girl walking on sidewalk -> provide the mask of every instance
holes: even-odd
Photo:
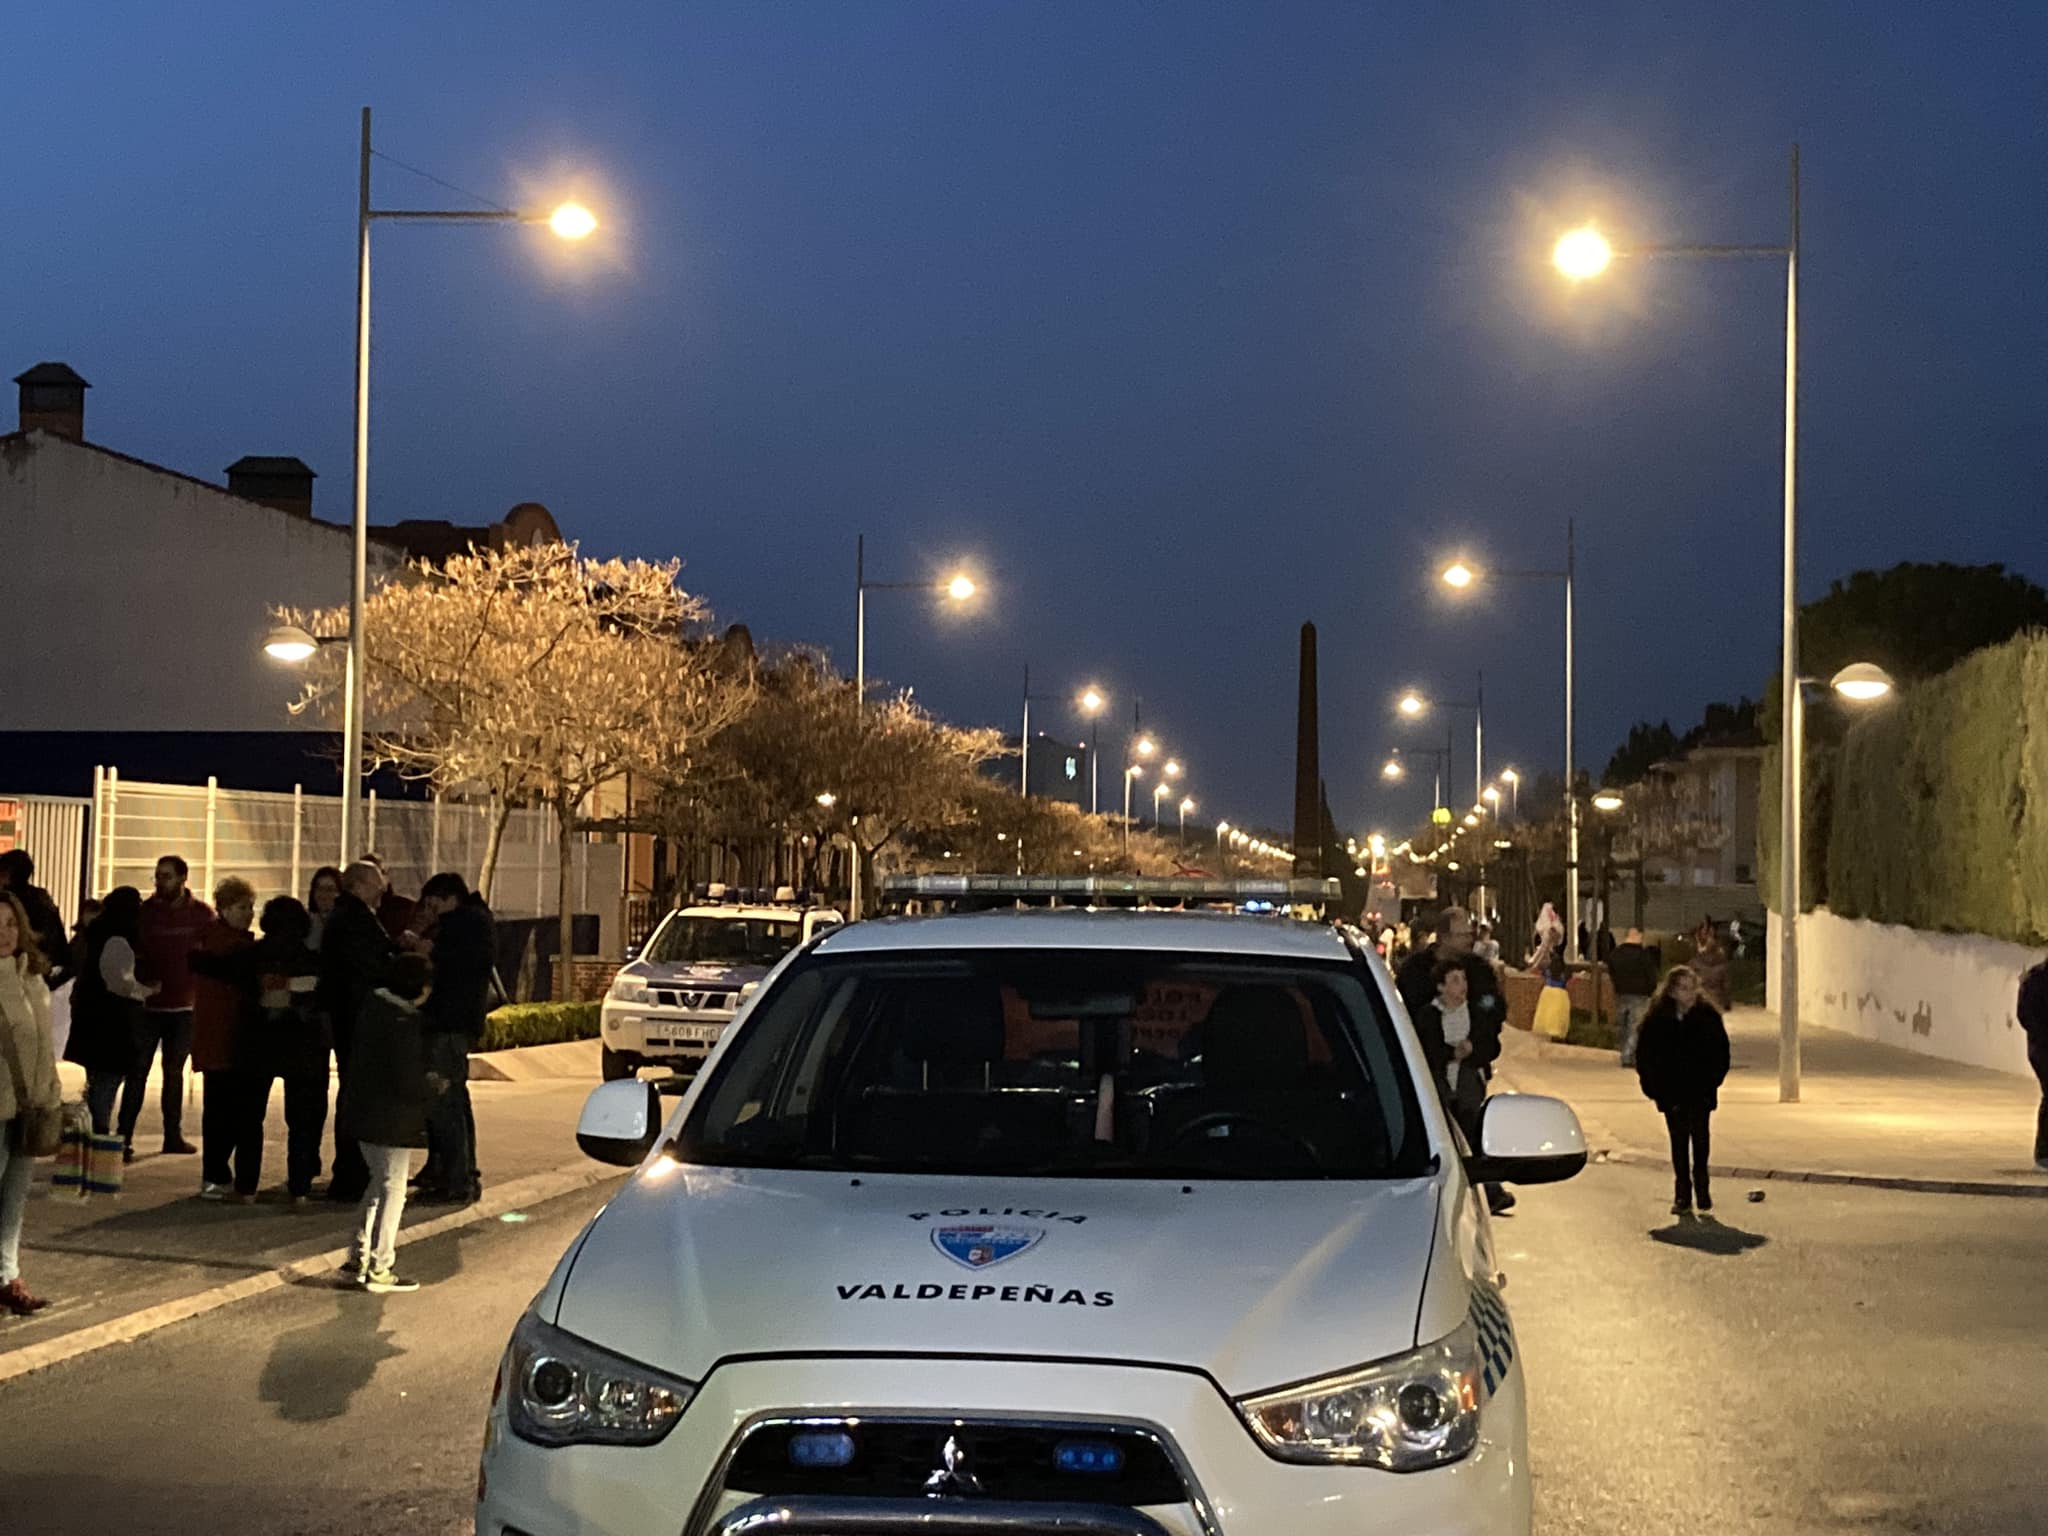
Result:
[[[1664,1116],[1669,1134],[1675,1181],[1672,1213],[1682,1216],[1713,1209],[1709,1185],[1710,1119],[1730,1065],[1729,1041],[1720,1012],[1702,997],[1699,975],[1687,966],[1676,966],[1665,977],[1645,1014],[1636,1046],[1636,1066],[1642,1090]]]

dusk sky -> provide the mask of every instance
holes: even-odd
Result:
[[[606,227],[571,253],[537,232],[382,225],[376,235],[371,517],[485,521],[533,498],[591,553],[685,558],[685,584],[761,640],[818,642],[852,668],[856,533],[877,579],[909,580],[971,562],[990,597],[964,618],[895,592],[872,602],[869,665],[951,719],[1015,726],[1021,675],[1062,698],[1096,680],[1117,700],[1104,749],[1118,750],[1132,699],[1189,768],[1204,815],[1281,823],[1290,805],[1296,626],[1320,626],[1325,773],[1344,831],[1402,824],[1427,807],[1428,784],[1384,792],[1377,763],[1405,739],[1390,699],[1410,681],[1462,697],[1486,671],[1488,760],[1533,772],[1562,764],[1560,591],[1531,583],[1446,602],[1431,577],[1451,551],[1511,566],[1561,565],[1567,516],[1579,522],[1581,763],[1597,770],[1634,717],[1687,725],[1708,700],[1759,692],[1777,652],[1783,273],[1774,263],[1657,264],[1570,292],[1546,264],[1552,238],[1590,213],[1621,241],[1782,241],[1787,148],[1801,142],[1805,171],[1802,373],[1803,588],[1902,559],[1998,560],[2048,579],[2047,10],[2037,4],[1504,5],[738,4],[351,3],[20,6],[7,22],[9,138],[0,363],[66,360],[90,380],[89,438],[211,479],[243,453],[299,454],[318,472],[317,515],[348,516],[357,110],[372,105],[383,153],[508,204],[581,194]],[[449,190],[380,162],[379,204],[471,206]],[[1056,698],[1038,722],[1084,734]],[[1458,785],[1470,795],[1469,727],[1461,725]]]

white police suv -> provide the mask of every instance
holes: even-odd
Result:
[[[766,979],[666,1124],[652,1085],[615,1081],[595,1091],[578,1131],[586,1152],[638,1170],[577,1239],[518,1325],[501,1365],[479,1474],[479,1536],[810,1536],[1056,1532],[1077,1536],[1527,1536],[1531,1517],[1524,1378],[1478,1183],[1568,1178],[1586,1159],[1576,1118],[1557,1100],[1503,1094],[1487,1105],[1476,1152],[1450,1126],[1383,963],[1331,926],[1194,912],[1006,911],[886,920],[838,928],[791,955]]]
[[[666,916],[638,952],[615,976],[600,1011],[601,1071],[607,1082],[633,1076],[644,1065],[692,1071],[702,1064],[736,1014],[739,1004],[787,952],[845,920],[837,909],[810,904],[788,887],[779,888],[770,899],[716,885],[702,888],[698,899]]]

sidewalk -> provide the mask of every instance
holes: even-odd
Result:
[[[2032,1168],[2031,1156],[2039,1089],[2031,1079],[1948,1062],[1811,1025],[1802,1031],[1802,1100],[1793,1106],[1778,1103],[1776,1014],[1757,1008],[1736,1008],[1727,1016],[1733,1064],[1713,1122],[1714,1171],[1728,1178],[1847,1182],[1943,1192],[2048,1197],[2048,1176]],[[1669,1153],[1662,1119],[1611,1051],[1558,1044],[1509,1030],[1495,1080],[1499,1087],[1560,1097],[1574,1105],[1595,1155],[1668,1167]]]
[[[200,1158],[164,1155],[155,1075],[121,1194],[80,1199],[50,1192],[51,1161],[37,1162],[23,1235],[22,1278],[52,1304],[28,1319],[0,1318],[0,1379],[127,1338],[290,1279],[326,1273],[322,1257],[346,1246],[353,1236],[355,1207],[316,1199],[310,1209],[294,1214],[284,1198],[285,1153],[281,1095],[273,1095],[267,1120],[262,1193],[253,1207],[199,1201]],[[583,1100],[598,1080],[596,1042],[588,1042],[588,1072],[528,1081],[471,1083],[486,1199],[477,1206],[408,1205],[401,1243],[430,1224],[435,1232],[486,1220],[615,1174],[580,1156],[573,1131]],[[198,1140],[200,1091],[192,1087],[183,1123],[187,1140]],[[331,1156],[331,1123],[322,1158]],[[77,1085],[66,1079],[67,1096],[76,1097]]]

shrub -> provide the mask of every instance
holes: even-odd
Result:
[[[600,1033],[600,1002],[550,1002],[506,1005],[488,1014],[479,1051],[489,1051],[594,1038]]]

